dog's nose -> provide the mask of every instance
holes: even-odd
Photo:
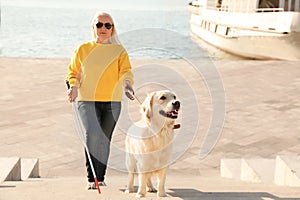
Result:
[[[180,102],[178,101],[173,102],[172,104],[175,110],[176,108],[178,110],[180,107]]]

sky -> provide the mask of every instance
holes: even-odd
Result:
[[[48,7],[83,7],[109,9],[140,10],[157,10],[180,9],[187,9],[188,4],[191,0],[1,0],[1,6],[25,6]]]

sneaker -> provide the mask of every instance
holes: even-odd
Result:
[[[93,190],[97,189],[95,182],[88,182],[87,189],[88,190]]]
[[[107,186],[105,182],[103,181],[99,182],[98,181],[99,186]]]

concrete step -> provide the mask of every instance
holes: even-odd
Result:
[[[277,156],[276,159],[276,167],[275,172],[274,181],[276,185],[285,186],[300,187],[300,156]]]
[[[241,164],[242,160],[240,159],[221,159],[220,169],[221,177],[226,178],[234,179],[239,180],[240,180],[241,170]]]
[[[39,163],[38,159],[33,158],[29,158],[9,157],[4,157],[0,158],[0,182],[9,181],[18,181],[25,180],[29,178],[38,178],[39,176]]]
[[[21,179],[21,162],[19,157],[4,157],[0,158],[0,182],[9,181],[20,181]]]
[[[259,184],[256,183],[242,182],[230,179],[224,179],[214,176],[204,176],[199,173],[186,173],[186,171],[182,171],[171,174],[167,173],[166,185],[167,198],[156,198],[157,193],[153,193],[147,192],[145,198],[139,198],[141,200],[300,200],[300,191],[298,188]],[[100,187],[101,191],[100,196],[96,190],[86,190],[86,180],[84,176],[74,177],[58,177],[35,179],[24,182],[5,182],[1,184],[0,191],[0,199],[3,200],[86,200],[139,200],[136,196],[135,192],[128,194],[124,192],[128,181],[128,174],[120,172],[108,173],[106,179],[107,187]],[[137,189],[138,180],[133,188]],[[156,187],[156,182],[154,178],[153,182]]]
[[[285,186],[300,187],[300,156],[277,156],[277,159],[266,159],[262,158],[246,159],[241,158],[233,159],[221,159],[220,173],[221,177],[234,179],[256,183],[261,183],[276,184],[281,186]]]
[[[29,178],[39,178],[39,160],[35,158],[22,158],[21,161],[21,176],[22,180],[25,180]]]
[[[259,158],[257,159],[242,159],[241,175],[241,179],[242,181],[246,181],[264,183],[273,183],[274,179],[275,165],[275,160],[273,159],[267,159]]]
[[[272,159],[222,159],[221,162],[221,168],[220,166],[221,173],[221,177],[225,178],[229,178],[239,180],[257,183],[261,183],[263,182],[268,183],[273,182],[274,173],[275,167],[275,161]]]

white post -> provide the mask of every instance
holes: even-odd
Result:
[[[243,6],[244,0],[242,0],[241,2],[240,0],[240,5],[239,12],[243,12]]]
[[[284,11],[285,4],[285,0],[280,0],[279,3],[279,8],[282,8]]]
[[[259,9],[259,0],[256,1],[256,5],[255,9]]]
[[[230,0],[230,4],[228,5],[233,5],[233,9],[232,7],[231,11],[234,12],[236,11],[236,4],[237,3],[233,2],[235,0]]]
[[[299,12],[300,10],[300,0],[296,0],[295,3],[295,11]]]
[[[250,2],[251,1],[247,0],[247,8],[246,12],[249,13],[250,7]]]

